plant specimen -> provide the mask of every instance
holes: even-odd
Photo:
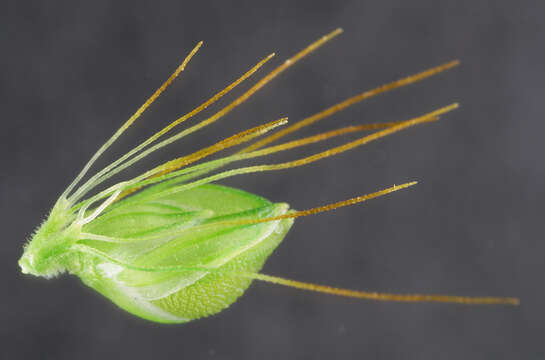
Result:
[[[217,313],[227,307],[243,294],[253,280],[257,280],[331,294],[375,300],[416,302],[427,301],[472,304],[518,304],[517,298],[471,297],[409,294],[397,295],[342,289],[290,280],[260,273],[263,264],[284,238],[296,218],[358,203],[412,186],[414,181],[339,202],[302,211],[292,210],[287,203],[275,203],[256,195],[233,188],[214,184],[222,179],[238,175],[286,169],[305,165],[346,151],[412,126],[437,120],[439,116],[456,108],[455,103],[405,121],[350,126],[274,145],[270,143],[370,97],[416,82],[456,66],[458,62],[454,61],[364,92],[332,106],[318,113],[275,132],[269,132],[288,123],[285,117],[233,135],[195,152],[158,165],[135,177],[114,184],[101,191],[93,191],[99,185],[153,152],[213,123],[241,104],[278,75],[340,33],[339,28],[309,45],[259,80],[242,95],[207,119],[167,137],[175,127],[193,117],[211,105],[253,74],[275,55],[269,55],[228,86],[187,114],[177,119],[101,170],[83,181],[94,162],[148,107],[185,68],[203,43],[199,42],[172,75],[112,136],[93,156],[57,201],[48,216],[26,245],[19,263],[23,272],[48,278],[67,272],[76,275],[87,285],[101,293],[122,308],[142,318],[165,323],[180,323]],[[319,142],[341,135],[371,130],[377,131],[352,141],[306,157],[279,163],[257,165],[220,170],[228,165]],[[218,159],[200,161],[212,155],[253,140],[257,141],[233,153]]]

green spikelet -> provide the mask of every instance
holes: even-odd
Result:
[[[97,186],[159,149],[215,122],[245,101],[265,85],[296,62],[340,33],[337,29],[306,47],[259,80],[247,91],[209,118],[165,138],[166,134],[211,105],[253,74],[275,55],[269,55],[224,89],[187,114],[179,118],[83,182],[84,178],[95,161],[147,108],[185,68],[203,43],[199,42],[172,75],[120,128],[93,156],[57,201],[47,218],[25,246],[19,265],[24,273],[49,278],[65,272],[78,276],[85,284],[94,289],[128,312],[148,320],[165,323],[180,323],[214,314],[230,306],[255,279],[286,286],[344,296],[385,301],[428,301],[470,304],[519,304],[516,298],[465,297],[434,295],[399,295],[341,289],[280,278],[259,273],[265,261],[282,241],[296,218],[358,203],[412,186],[415,182],[394,186],[366,195],[303,211],[290,210],[288,204],[271,202],[259,196],[213,183],[232,176],[297,167],[344,152],[415,125],[437,120],[439,116],[456,108],[456,103],[405,121],[351,126],[267,147],[265,145],[370,97],[423,79],[456,66],[458,62],[454,61],[390,83],[354,96],[268,136],[233,154],[214,160],[199,162],[214,154],[253,140],[286,123],[286,118],[270,122],[236,134],[193,153],[161,164],[133,178],[119,182],[102,191],[91,193]],[[337,136],[374,129],[378,131],[307,157],[275,164],[264,164],[218,171],[222,167],[251,158],[256,158],[325,140]]]

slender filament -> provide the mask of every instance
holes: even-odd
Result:
[[[395,122],[375,123],[360,125],[350,126],[333,130],[302,138],[277,145],[268,147],[250,152],[239,152],[233,155],[219,159],[210,161],[178,171],[179,172],[170,173],[161,177],[143,181],[140,185],[142,186],[166,180],[170,178],[179,177],[178,179],[171,179],[178,183],[182,183],[208,173],[213,170],[233,162],[248,159],[264,156],[275,153],[327,140],[334,137],[356,132],[387,128],[398,125],[403,123],[403,121]],[[431,117],[425,121],[437,121],[438,117]],[[164,182],[162,186],[168,186],[171,182]]]
[[[372,134],[306,157],[286,162],[245,167],[226,171],[185,184],[171,187],[151,194],[149,198],[162,197],[235,175],[292,168],[305,165],[349,150],[415,125],[437,120],[439,116],[458,107],[453,104],[407,121],[346,127],[273,146],[263,148],[268,144],[369,98],[403,86],[417,82],[458,65],[459,61],[455,60],[444,64],[355,95],[262,139],[231,156],[188,168],[190,164],[223,150],[250,141],[287,122],[285,118],[243,131],[196,152],[164,163],[131,180],[119,183],[71,208],[79,211],[78,220],[83,224],[92,221],[114,202],[146,185],[175,177],[171,181],[182,181],[201,175],[233,161],[266,155],[325,140],[333,137],[358,131],[383,129]],[[74,204],[92,188],[156,150],[217,121],[249,98],[273,79],[301,59],[341,33],[343,29],[336,29],[303,49],[266,75],[242,95],[207,119],[158,143],[148,147],[179,124],[194,116],[222,97],[251,75],[270,59],[274,54],[268,56],[233,83],[187,114],[175,120],[165,127],[90,178],[68,200]],[[98,256],[129,269],[150,272],[200,271],[228,274],[295,288],[340,296],[379,301],[452,303],[473,305],[490,304],[519,305],[519,299],[508,297],[472,297],[426,294],[392,294],[351,290],[304,282],[257,273],[224,270],[215,268],[177,266],[144,268],[125,263],[97,249],[76,242],[71,248]],[[289,212],[278,216],[214,222],[191,227],[191,232],[205,226],[232,225],[251,225],[296,218],[334,210],[339,208],[364,202],[415,185],[413,181],[349,199],[305,210]],[[66,199],[86,174],[95,161],[128,129],[186,67],[203,43],[199,42],[174,72],[97,151],[61,196],[60,200]],[[101,235],[82,233],[84,237],[98,241],[121,243],[130,242],[130,239],[118,239]],[[84,218],[87,209],[95,202],[109,195],[105,201]],[[189,173],[185,179],[177,177]]]
[[[242,152],[248,152],[262,147],[287,135],[343,110],[348,107],[367,99],[394,89],[414,83],[445,71],[459,65],[459,61],[455,60],[424,71],[380,86],[376,88],[364,92],[344,100],[311,116],[297,122],[292,125],[273,134],[243,149]]]
[[[128,269],[145,272],[160,273],[186,271],[202,271],[211,273],[230,274],[234,276],[244,277],[294,288],[339,296],[387,302],[428,302],[451,303],[466,305],[509,305],[518,306],[520,302],[519,298],[507,297],[472,297],[443,295],[421,294],[392,294],[360,291],[333,287],[304,282],[273,276],[258,273],[222,270],[223,269],[192,266],[143,267],[133,265],[119,260],[99,250],[92,247],[77,243],[71,246],[73,250],[91,254],[109,261],[115,264],[120,265]]]
[[[263,156],[271,153],[285,150],[313,142],[312,137],[297,140],[284,144],[278,145],[248,153],[236,154],[230,157],[212,161],[153,178],[147,178],[153,174],[153,170],[145,173],[120,185],[117,184],[86,200],[72,207],[73,211],[107,196],[122,187],[125,196],[144,186],[163,181],[171,177],[179,177],[163,183],[165,190],[145,196],[149,199],[166,196],[212,182],[238,175],[267,171],[281,170],[304,165],[331,156],[335,155],[412,126],[438,119],[438,115],[454,110],[459,105],[453,104],[412,119],[394,123],[385,123],[390,126],[385,129],[353,141],[307,157],[292,161],[276,164],[251,166],[226,171],[178,186],[171,186],[180,183],[222,166],[230,162],[254,157]],[[317,134],[318,140],[323,134]],[[144,196],[141,192],[138,196]]]
[[[178,169],[189,165],[197,161],[214,154],[215,153],[243,143],[244,143],[264,134],[269,131],[277,127],[287,123],[287,118],[283,118],[278,120],[243,131],[232,136],[222,140],[215,144],[200,150],[189,155],[177,158],[160,165],[153,169],[146,172],[135,179],[131,180],[131,182],[137,182],[141,179],[154,179],[168,174]],[[125,191],[120,194],[116,201],[140,189],[144,185],[141,185]]]
[[[222,140],[208,147],[202,149],[189,155],[177,158],[159,166],[153,170],[153,176],[157,176],[164,175],[202,159],[215,153],[251,140],[277,127],[287,123],[287,118],[283,118],[238,133],[232,136]]]
[[[288,213],[271,217],[248,219],[220,221],[211,222],[204,224],[193,226],[187,230],[195,232],[207,227],[249,225],[264,223],[288,219],[293,219],[330,211],[343,207],[357,204],[375,198],[383,196],[396,191],[405,189],[418,183],[414,181],[399,185],[395,185],[385,189],[376,192],[358,196],[353,198],[325,205],[301,211],[291,211]],[[102,236],[94,234],[85,234],[86,238],[111,242],[129,243],[134,241],[127,238],[115,238]],[[171,235],[176,235],[182,233],[179,230],[171,231],[166,231],[161,233],[160,237],[167,237]],[[143,240],[154,239],[155,237],[145,238]],[[142,241],[141,238],[136,241]]]
[[[280,220],[291,219],[312,215],[337,209],[343,207],[360,203],[368,200],[386,195],[390,193],[410,187],[418,183],[415,181],[410,182],[399,185],[394,185],[388,188],[372,193],[359,196],[349,199],[318,207],[300,211],[294,211],[284,214],[276,216],[257,219],[246,219],[231,221],[225,221],[210,223],[210,225],[236,225],[257,224]]]
[[[67,197],[72,190],[88,171],[92,165],[115,141],[134,121],[138,119],[141,115],[155,100],[174,80],[185,68],[186,66],[202,45],[203,41],[200,41],[192,50],[174,72],[140,107],[112,136],[107,142],[103,144],[95,154],[91,158],[74,180],[67,188],[61,196],[60,198],[63,199]]]
[[[269,164],[252,166],[229,170],[197,180],[193,182],[165,189],[165,191],[155,192],[147,197],[148,199],[164,197],[202,185],[230,177],[239,175],[267,171],[276,171],[301,166],[338,154],[402,130],[412,126],[431,121],[440,115],[458,108],[458,104],[452,104],[426,114],[400,123],[385,129],[347,143],[303,158],[276,164]],[[132,186],[140,186],[154,182],[155,179],[149,179]],[[258,152],[267,152],[266,148]],[[159,177],[156,181],[160,181]]]
[[[102,182],[116,173],[129,166],[160,148],[165,146],[202,128],[211,124],[224,116],[245,101],[273,79],[298,61],[318,48],[336,36],[342,33],[342,29],[339,28],[324,36],[312,43],[266,75],[242,95],[225,107],[209,118],[157,144],[120,166],[116,169],[108,173],[97,179],[98,174],[87,182],[83,187],[78,190],[78,194],[71,201],[75,202],[86,192],[91,188]]]
[[[519,305],[521,301],[517,298],[507,297],[474,297],[427,294],[396,294],[372,292],[360,291],[333,287],[309,283],[262,274],[249,273],[242,275],[247,277],[271,283],[290,287],[305,290],[329,294],[340,296],[386,302],[426,302],[449,303],[468,305]]]
[[[115,174],[131,165],[148,154],[162,147],[167,145],[174,140],[167,142],[163,142],[138,157],[136,157],[120,166],[118,166],[126,160],[143,149],[168,132],[177,125],[187,120],[196,115],[218,100],[253,74],[274,56],[274,52],[262,60],[240,77],[228,86],[194,109],[190,112],[174,121],[131,150],[127,153],[103,169],[93,176],[83,185],[76,191],[71,200],[76,201],[83,195],[94,187]]]

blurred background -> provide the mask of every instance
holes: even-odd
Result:
[[[240,1],[79,1],[27,2],[3,0],[0,15],[0,92],[2,96],[0,202],[3,243],[0,253],[0,280],[4,287],[0,315],[0,357],[8,359],[186,358],[191,359],[324,359],[341,358],[394,359],[541,359],[545,356],[544,265],[544,171],[542,153],[544,76],[544,2],[504,1]],[[261,123],[288,115],[292,123],[357,93],[453,59],[460,59],[463,65],[431,79],[366,101],[308,128],[292,138],[353,124],[404,120],[457,101],[462,107],[435,123],[421,126],[305,167],[280,172],[249,175],[223,182],[302,210],[412,180],[419,180],[418,186],[363,204],[299,220],[265,266],[264,273],[342,287],[387,292],[414,292],[482,296],[519,296],[521,307],[382,303],[335,297],[255,282],[240,300],[221,314],[182,325],[160,325],[142,320],[120,310],[71,275],[49,280],[22,275],[17,265],[23,245],[67,185],[94,152],[170,74],[199,39],[206,43],[181,76],[98,164],[103,166],[133,145],[214,94],[272,51],[278,53],[261,75],[315,39],[339,26],[346,32],[286,72],[221,121],[145,160],[133,173]],[[345,138],[266,159],[272,163],[299,157],[351,139]],[[259,74],[198,118],[208,116],[253,84]]]

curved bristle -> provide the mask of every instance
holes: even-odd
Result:
[[[185,68],[191,59],[197,52],[204,42],[200,41],[186,57],[183,61],[171,75],[138,109],[112,136],[109,140],[100,147],[98,151],[94,154],[74,180],[61,195],[60,199],[66,198],[77,184],[85,175],[93,164],[115,141],[132,123],[141,116],[141,115],[155,100],[174,80]]]
[[[240,77],[225,88],[187,114],[177,119],[162,129],[118,159],[100,171],[92,177],[76,191],[70,200],[77,201],[83,195],[97,185],[146,156],[150,153],[174,141],[173,138],[168,139],[165,141],[124,163],[123,162],[146,147],[181,123],[189,119],[205,109],[229,92],[234,88],[252,75],[274,56],[274,52],[260,61]]]
[[[386,302],[425,302],[448,303],[467,305],[509,305],[518,306],[520,303],[520,299],[511,297],[477,297],[457,296],[426,294],[394,294],[362,291],[339,288],[304,282],[258,273],[224,270],[220,269],[195,266],[185,266],[147,267],[136,266],[119,260],[99,250],[82,244],[77,243],[71,246],[73,250],[91,254],[132,270],[155,273],[162,273],[184,271],[202,271],[212,273],[216,273],[229,274],[233,276],[238,276],[299,289],[334,295],[338,296]],[[111,239],[102,239],[108,243]],[[96,237],[97,241],[101,237]]]
[[[163,176],[172,172],[180,168],[184,167],[218,152],[229,148],[249,141],[268,132],[276,127],[281,126],[287,123],[287,118],[283,118],[238,133],[215,144],[200,150],[192,154],[174,159],[158,166],[153,169],[146,172],[131,181],[140,181],[140,179],[151,179]],[[116,201],[140,189],[143,186],[138,186],[125,191],[119,195]]]
[[[222,140],[210,146],[189,155],[178,158],[159,166],[153,170],[156,173],[152,176],[158,176],[166,174],[195,162],[208,156],[218,152],[251,140],[287,123],[287,118],[283,118],[238,133],[232,136]]]
[[[324,36],[312,43],[266,75],[242,95],[216,113],[212,116],[189,128],[159,143],[112,170],[116,166],[131,155],[143,148],[141,145],[119,159],[113,164],[111,164],[85,183],[70,200],[74,202],[87,192],[92,188],[115,174],[143,158],[153,152],[179,139],[213,123],[221,118],[241,104],[285,70],[293,65],[302,58],[309,54],[342,32],[342,29],[339,28]],[[108,146],[101,150],[91,159],[90,164],[124,131],[123,127],[112,137],[111,142]],[[167,132],[174,126],[183,120],[184,116],[165,128],[159,132],[157,137]],[[271,58],[275,54],[270,54],[262,63]],[[75,183],[79,182],[82,176],[76,179]],[[146,145],[151,142],[145,141]]]
[[[333,287],[288,279],[262,274],[257,274],[247,273],[246,276],[250,278],[284,286],[305,290],[334,295],[338,296],[386,302],[425,302],[448,303],[467,305],[512,305],[516,306],[520,304],[519,298],[505,297],[479,297],[457,296],[443,295],[421,294],[395,294],[372,292],[360,291]]]
[[[197,52],[203,44],[203,41],[200,41],[174,72],[154,93],[150,98],[149,97],[143,105],[131,116],[121,128],[124,130],[130,126],[133,122],[141,116],[141,115],[174,80],[185,68],[191,59]]]
[[[394,185],[388,188],[372,193],[359,196],[349,199],[301,211],[294,211],[284,214],[276,216],[256,219],[248,219],[232,221],[225,221],[210,223],[209,225],[217,226],[218,224],[223,225],[234,225],[257,224],[274,221],[297,218],[334,210],[343,207],[360,203],[368,200],[386,195],[396,191],[410,187],[418,183],[415,181],[410,182],[399,185]]]
[[[355,104],[367,99],[378,95],[422,80],[445,71],[459,65],[459,60],[455,60],[421,72],[380,86],[351,97],[343,101],[321,111],[311,116],[297,122],[292,125],[256,142],[242,150],[242,152],[249,152],[260,148],[285,136],[345,109]]]

